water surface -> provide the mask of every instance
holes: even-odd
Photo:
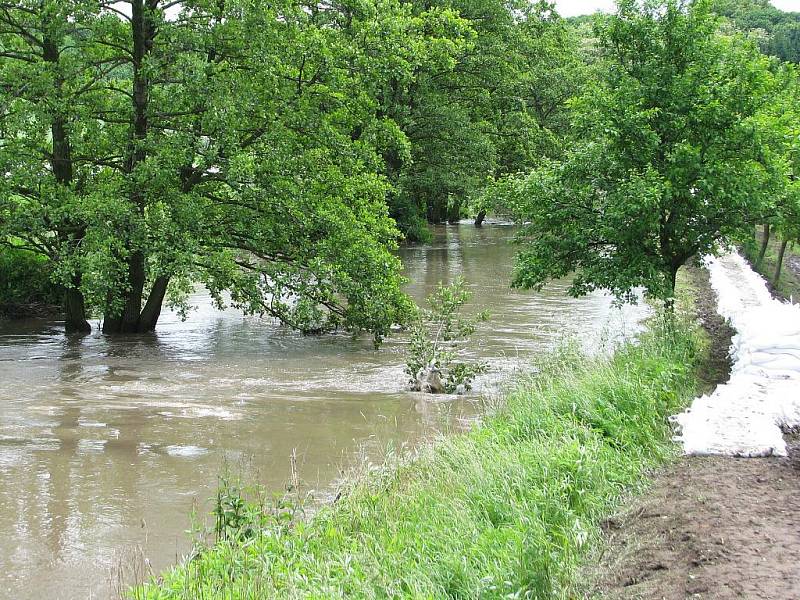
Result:
[[[64,337],[62,323],[39,321],[0,323],[0,597],[20,599],[108,597],[110,577],[120,555],[138,546],[156,571],[170,564],[188,550],[189,511],[196,500],[205,511],[223,463],[246,463],[266,487],[280,492],[290,477],[290,455],[295,455],[302,484],[324,496],[342,469],[352,464],[357,453],[378,457],[388,445],[414,444],[437,431],[467,427],[480,412],[480,399],[540,353],[572,335],[591,348],[635,325],[643,308],[613,309],[609,299],[599,294],[578,300],[565,297],[566,282],[556,282],[540,293],[513,291],[508,286],[514,249],[508,244],[514,233],[509,226],[458,226],[437,228],[432,244],[402,249],[410,293],[419,301],[441,281],[463,274],[474,293],[474,306],[491,311],[492,319],[480,332],[476,354],[492,363],[492,371],[477,382],[475,393],[464,397],[433,398],[405,391],[402,339],[392,339],[376,352],[369,339],[354,340],[347,336],[305,337],[265,319],[244,316],[235,310],[217,311],[201,291],[192,299],[197,307],[186,321],[166,312],[154,335],[110,339],[97,332],[82,338]]]

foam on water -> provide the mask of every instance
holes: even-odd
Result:
[[[675,438],[682,443],[685,454],[702,455],[723,455],[752,457],[776,455],[786,456],[786,447],[781,427],[800,427],[800,306],[774,300],[762,279],[739,254],[730,254],[722,258],[706,258],[712,286],[718,297],[718,311],[736,329],[731,348],[733,366],[730,381],[717,387],[713,393],[697,398],[685,412],[672,418],[680,433]]]
[[[165,448],[166,453],[171,456],[178,457],[184,457],[188,458],[200,456],[207,454],[210,451],[206,448],[193,445],[170,445]]]

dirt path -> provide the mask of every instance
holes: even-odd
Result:
[[[797,600],[800,596],[800,449],[793,445],[788,458],[743,459],[698,457],[682,459],[668,471],[658,477],[650,491],[625,512],[606,523],[610,545],[603,559],[605,573],[596,591],[605,598],[680,599],[687,598]]]
[[[713,457],[685,457],[656,477],[651,489],[622,512],[606,523],[609,544],[600,561],[593,595],[607,598],[676,599],[693,598],[726,600],[734,598],[784,600],[800,600],[800,438],[789,439],[789,456],[785,458],[742,459]],[[691,275],[700,289],[697,310],[713,340],[712,358],[708,384],[727,378],[727,352],[731,331],[716,314],[714,297],[702,272],[696,271]]]

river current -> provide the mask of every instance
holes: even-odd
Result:
[[[578,300],[566,297],[567,281],[555,281],[540,293],[509,289],[514,250],[512,227],[488,224],[479,230],[467,224],[436,228],[432,243],[401,249],[410,295],[421,301],[437,284],[462,274],[470,285],[475,309],[488,309],[492,319],[477,333],[474,353],[491,364],[490,372],[478,380],[474,392],[462,397],[430,397],[405,391],[402,336],[391,339],[376,352],[368,338],[354,340],[346,335],[317,337],[296,334],[267,319],[244,316],[236,310],[217,311],[201,290],[192,299],[195,308],[185,321],[165,311],[156,334],[109,339],[95,330],[89,337],[64,337],[62,322],[40,320],[0,322],[0,597],[19,599],[109,597],[119,565],[134,555],[145,557],[155,572],[177,561],[189,548],[190,511],[195,504],[204,515],[223,468],[244,469],[268,489],[279,493],[292,476],[293,461],[303,489],[325,499],[339,473],[365,457],[378,460],[388,446],[414,445],[438,432],[465,429],[481,414],[483,398],[508,382],[513,372],[524,371],[535,356],[572,337],[590,349],[606,348],[610,341],[633,331],[646,310],[643,306],[614,308],[609,298],[599,293]]]

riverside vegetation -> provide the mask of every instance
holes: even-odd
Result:
[[[683,408],[696,392],[698,369],[705,355],[706,342],[695,326],[679,319],[668,326],[655,318],[639,341],[622,346],[612,357],[588,358],[569,346],[540,362],[537,374],[522,380],[495,412],[467,434],[443,438],[411,455],[398,456],[349,484],[334,504],[322,508],[311,520],[296,519],[297,509],[263,502],[247,503],[235,489],[236,519],[218,503],[216,544],[199,548],[193,557],[156,580],[131,590],[130,598],[153,600],[208,598],[446,598],[563,598],[576,589],[576,566],[600,537],[600,523],[627,492],[643,483],[648,471],[674,455],[667,417]]]
[[[450,286],[440,285],[427,299],[428,309],[420,308],[410,329],[409,342],[406,360],[406,373],[410,378],[412,390],[434,393],[462,393],[470,390],[474,378],[488,369],[486,362],[466,360],[463,356],[464,346],[475,332],[477,325],[490,317],[485,310],[473,316],[462,315],[462,309],[471,297],[463,278],[459,277]]]
[[[0,5],[0,240],[5,257],[0,293],[25,301],[28,281],[49,281],[64,305],[66,333],[89,333],[89,318],[100,316],[105,335],[152,333],[167,304],[186,314],[190,290],[203,284],[220,308],[227,303],[310,334],[340,331],[371,334],[376,345],[397,325],[413,325],[425,367],[449,362],[465,384],[477,369],[454,363],[452,349],[438,352],[406,293],[396,250],[401,241],[426,239],[426,222],[456,221],[463,215],[509,214],[520,226],[515,286],[533,289],[570,274],[573,296],[603,288],[628,301],[640,287],[672,312],[677,272],[695,257],[752,239],[756,224],[779,233],[783,246],[800,236],[800,88],[794,48],[797,19],[766,10],[766,0],[618,0],[616,13],[574,23],[561,18],[548,1],[438,0],[419,4],[395,0],[255,2],[251,0],[21,0]],[[508,397],[505,406],[471,433],[446,439],[365,478],[310,521],[295,520],[291,511],[246,503],[234,492],[219,504],[219,541],[164,577],[131,592],[145,598],[312,596],[317,597],[548,597],[568,594],[573,568],[611,505],[669,453],[667,417],[692,394],[701,346],[696,333],[671,318],[610,358],[593,360],[566,349]]]
[[[426,223],[454,222],[463,216],[509,213],[524,226],[516,285],[531,288],[576,269],[575,294],[603,286],[624,297],[639,284],[661,299],[671,294],[677,269],[696,253],[714,252],[719,243],[750,235],[755,224],[768,225],[789,242],[797,238],[799,187],[797,15],[770,9],[767,0],[619,0],[617,14],[572,21],[561,18],[550,1],[438,0],[428,3],[370,0],[325,4],[296,0],[268,4],[246,0],[21,0],[0,6],[0,250],[18,261],[33,253],[39,271],[63,304],[66,331],[88,333],[90,317],[102,317],[103,332],[117,335],[154,331],[165,305],[186,311],[189,291],[202,283],[220,306],[227,303],[312,334],[340,330],[372,333],[377,343],[398,323],[414,318],[394,251],[400,242],[428,238]],[[25,289],[28,279],[3,270],[7,286]]]

